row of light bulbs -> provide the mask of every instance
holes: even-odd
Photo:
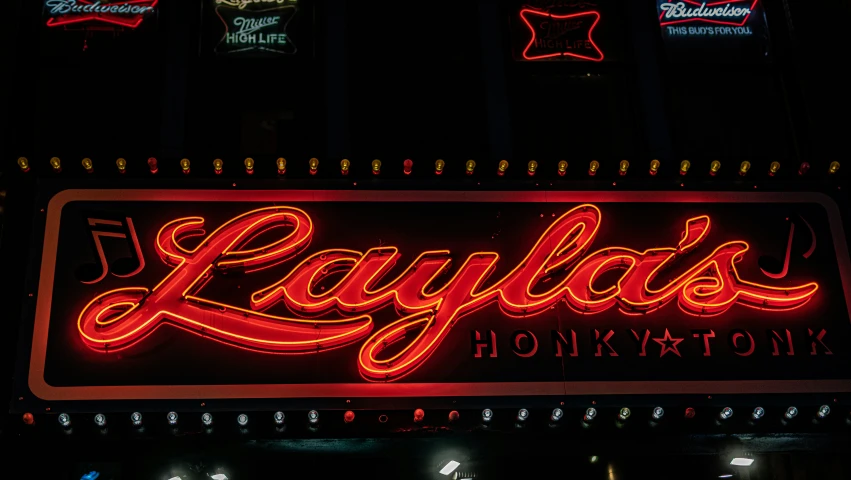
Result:
[[[591,407],[586,410],[582,418],[583,425],[590,426],[598,416],[597,408]],[[717,415],[718,421],[725,421],[731,419],[735,411],[730,407],[724,407]],[[617,420],[622,423],[627,421],[632,415],[631,409],[626,406],[618,410]],[[551,413],[549,419],[551,423],[559,423],[564,417],[564,411],[560,408],[555,408]],[[530,418],[530,412],[524,408],[520,408],[517,413],[515,419],[518,424],[522,424]],[[651,420],[655,422],[661,421],[665,415],[665,411],[662,407],[658,406],[652,409]],[[496,417],[493,410],[486,408],[481,412],[481,420],[484,424],[488,424]],[[64,428],[71,428],[71,416],[65,412],[58,415],[58,423]],[[783,420],[790,421],[799,415],[797,407],[791,406],[784,411]],[[321,419],[318,410],[312,410],[307,413],[307,420],[310,425],[317,425]],[[94,422],[97,427],[103,428],[107,427],[107,416],[101,413],[94,415]],[[758,421],[764,417],[766,412],[763,407],[755,407],[750,416],[751,420]],[[136,427],[141,427],[143,419],[142,413],[136,411],[130,415],[131,424]],[[278,411],[273,414],[274,425],[283,426],[286,422],[286,416],[284,412]],[[823,419],[829,416],[831,410],[828,405],[821,405],[816,412],[816,418]],[[201,423],[208,428],[213,425],[213,414],[204,412],[201,416]],[[177,426],[179,418],[178,413],[171,411],[166,416],[167,423],[172,426]],[[242,413],[237,416],[237,424],[241,427],[246,427],[249,422],[248,414]],[[415,409],[412,421],[420,423],[424,420],[425,412],[421,409]],[[350,410],[344,413],[343,420],[347,424],[355,421],[355,413]],[[697,415],[694,408],[686,408],[683,415],[687,419],[692,419]],[[453,410],[448,417],[450,422],[456,422],[460,417],[459,412]],[[381,415],[379,421],[387,422],[387,416]]]
[[[285,175],[287,167],[287,162],[285,158],[277,158],[276,163],[278,175]],[[690,160],[682,160],[679,165],[679,174],[685,176],[692,167]],[[249,157],[245,159],[243,163],[247,174],[254,174],[255,160]],[[649,174],[655,176],[661,168],[661,161],[653,159],[649,165]],[[351,165],[350,159],[344,159],[339,162],[341,175],[348,175]],[[594,160],[589,163],[587,172],[589,176],[595,176],[600,167],[600,162]],[[710,163],[709,174],[714,177],[721,170],[721,161],[715,160]],[[745,177],[751,169],[751,163],[747,161],[742,161],[739,166],[738,174]],[[498,163],[497,174],[502,177],[509,169],[509,161],[502,160]],[[538,169],[538,163],[534,160],[530,160],[526,166],[528,176],[534,176]],[[314,175],[318,172],[319,162],[318,158],[311,158],[308,162],[310,174]],[[30,161],[25,157],[20,157],[17,162],[22,172],[28,172],[30,168]],[[51,157],[50,164],[55,173],[61,172],[62,166],[61,160],[57,157]],[[213,160],[213,170],[215,174],[223,173],[224,161],[218,158]],[[185,157],[179,163],[181,169],[184,174],[189,174],[191,170],[191,161]],[[382,161],[376,159],[371,162],[371,170],[374,175],[380,175],[382,166]],[[442,159],[437,159],[434,165],[434,172],[437,176],[442,174],[446,164]],[[84,158],[81,163],[86,172],[91,173],[95,170],[93,161],[89,158]],[[618,171],[621,176],[626,175],[630,167],[630,162],[626,160],[621,160]],[[123,158],[118,158],[115,163],[119,173],[126,173],[127,161]],[[560,176],[567,174],[568,162],[563,160],[557,163],[557,171]],[[467,175],[473,175],[476,167],[476,161],[468,160],[465,164],[465,171]],[[780,170],[780,162],[774,161],[769,164],[768,175],[773,176]],[[158,173],[158,163],[156,158],[151,157],[147,161],[151,173]],[[403,161],[403,173],[408,175],[412,172],[413,162],[410,158]],[[839,171],[840,165],[839,161],[834,161],[829,164],[828,173],[832,175]],[[799,165],[798,174],[803,175],[809,171],[810,167],[809,163],[804,162]]]

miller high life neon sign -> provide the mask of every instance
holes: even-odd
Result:
[[[851,335],[845,296],[836,296],[839,275],[847,285],[847,252],[839,237],[831,238],[817,208],[748,205],[748,197],[736,198],[728,209],[697,194],[685,198],[692,214],[636,230],[636,220],[624,231],[621,220],[636,216],[628,203],[609,203],[639,196],[604,194],[602,203],[562,200],[532,225],[515,224],[524,212],[538,210],[538,203],[510,203],[518,194],[479,195],[484,203],[467,204],[480,219],[493,213],[511,223],[512,239],[499,240],[499,230],[489,234],[496,248],[481,248],[486,240],[475,240],[476,249],[456,240],[435,242],[429,230],[395,225],[416,225],[415,216],[402,222],[393,216],[413,208],[393,199],[422,197],[426,203],[440,196],[384,192],[388,205],[369,215],[355,202],[328,207],[308,201],[313,193],[253,192],[253,206],[233,202],[241,192],[121,192],[123,202],[104,203],[114,191],[68,191],[49,212],[48,225],[63,225],[46,231],[29,385],[40,397],[77,398],[100,387],[67,390],[49,385],[49,350],[86,370],[104,358],[121,370],[124,355],[153,364],[144,371],[157,372],[157,350],[179,338],[193,338],[193,356],[208,351],[217,358],[266,359],[282,369],[273,374],[283,391],[253,384],[239,390],[239,395],[333,394],[333,385],[345,383],[348,395],[392,394],[392,390],[371,390],[368,385],[408,385],[404,391],[417,396],[448,380],[438,367],[448,361],[478,370],[494,362],[523,362],[549,355],[567,362],[573,357],[640,359],[662,362],[721,357],[745,360],[803,356],[828,365],[849,360],[838,340]],[[287,369],[308,357],[345,363],[317,372],[311,383]],[[108,391],[117,398],[156,398],[176,394],[164,387],[138,386]],[[754,229],[737,217],[738,210],[758,211],[797,212]],[[521,390],[471,382],[441,388],[470,395]],[[336,228],[336,215],[372,226],[385,233]],[[189,394],[209,398],[234,392],[195,383]],[[452,223],[456,238],[480,238],[480,227]],[[767,244],[787,247],[778,264],[762,262]],[[56,296],[53,281],[79,270],[77,284],[57,285],[64,293]],[[100,209],[106,213],[77,226],[70,218]],[[124,263],[112,261],[116,251],[109,241],[123,244],[129,258]],[[94,242],[94,255],[74,249],[87,237]],[[324,192],[325,198],[357,198],[358,193]],[[666,202],[646,207],[645,218],[665,209]],[[433,215],[432,224],[442,215],[417,207],[418,215]],[[98,368],[75,381],[87,385]],[[399,237],[398,247],[379,239]],[[181,340],[171,355],[182,355]],[[168,216],[175,209],[191,215]],[[382,195],[370,194],[362,198],[372,201]],[[376,238],[371,247],[360,238]],[[583,195],[564,193],[565,200]]]
[[[156,8],[159,0],[129,0],[125,1],[79,0],[45,0],[45,10],[49,16],[47,27],[53,27],[75,25],[87,26],[94,25],[106,25],[114,27],[121,27],[133,29],[138,27],[146,17],[156,12]]]

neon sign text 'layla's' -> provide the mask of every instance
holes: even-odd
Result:
[[[357,357],[362,377],[378,382],[400,379],[425,363],[461,318],[495,302],[508,317],[531,317],[562,301],[579,314],[593,314],[616,308],[626,314],[649,314],[674,301],[684,312],[699,316],[720,315],[736,305],[771,311],[795,309],[809,301],[819,288],[816,283],[778,288],[742,280],[735,267],[750,247],[743,241],[726,242],[663,285],[657,285],[662,272],[685,261],[708,236],[711,224],[708,215],[690,218],[677,245],[640,251],[614,246],[590,251],[603,217],[596,205],[584,204],[569,210],[551,224],[517,266],[498,281],[488,281],[501,257],[495,252],[472,253],[448,279],[452,258],[449,250],[424,251],[404,271],[392,281],[382,281],[401,256],[396,247],[377,247],[364,252],[336,248],[313,253],[292,268],[281,280],[250,295],[250,310],[202,298],[199,293],[214,274],[236,269],[247,274],[279,265],[305,249],[313,236],[313,222],[307,213],[294,207],[269,207],[250,211],[226,222],[190,249],[184,246],[187,237],[203,235],[204,219],[199,217],[179,218],[164,225],[157,235],[156,248],[162,260],[174,269],[156,286],[120,288],[97,296],[80,313],[77,326],[84,343],[99,351],[115,351],[132,345],[166,323],[224,343],[259,351],[277,353],[312,353],[348,345],[365,338]],[[373,332],[372,311],[392,304],[401,318]],[[263,247],[247,248],[260,234],[286,226],[289,233]],[[291,318],[264,313],[281,302],[300,316]],[[335,311],[347,318],[340,319],[322,318]],[[392,357],[384,350],[400,341]],[[599,286],[602,276],[611,280],[606,288]]]

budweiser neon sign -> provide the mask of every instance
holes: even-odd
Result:
[[[769,311],[794,310],[811,300],[819,288],[815,282],[781,288],[742,280],[735,266],[750,249],[745,241],[723,242],[701,258],[693,252],[709,238],[711,222],[707,215],[687,219],[681,238],[670,246],[639,251],[617,245],[591,249],[604,217],[597,206],[585,203],[562,214],[541,235],[524,258],[500,279],[490,279],[501,259],[498,252],[483,251],[471,254],[450,277],[451,252],[445,249],[422,252],[392,281],[384,278],[401,256],[397,247],[381,246],[363,252],[337,248],[313,252],[289,268],[283,264],[306,250],[314,234],[314,223],[306,211],[286,206],[261,208],[243,213],[205,234],[205,220],[200,217],[179,218],[165,223],[156,236],[156,250],[161,260],[173,269],[155,285],[119,288],[99,294],[83,308],[76,320],[81,340],[92,349],[109,353],[135,345],[162,325],[169,324],[216,341],[256,351],[274,353],[314,353],[359,343],[358,364],[361,375],[371,381],[396,381],[423,365],[464,317],[495,302],[508,317],[533,317],[562,301],[579,314],[593,314],[615,309],[626,315],[649,315],[672,303],[693,316],[717,316],[737,306]],[[203,297],[204,286],[215,274],[236,271],[248,274],[281,270],[280,280],[250,294],[248,309]],[[398,319],[377,329],[371,312],[393,305]],[[265,233],[285,226],[288,233],[261,247],[248,247]],[[268,313],[280,303],[293,313],[290,317]],[[187,237],[205,236],[195,248],[187,248]],[[667,278],[669,268],[686,266],[678,276]],[[598,285],[605,275],[607,287]]]
[[[83,0],[45,0],[45,7],[50,17],[46,26],[53,27],[75,24],[104,23],[129,28],[136,28],[141,24],[146,16],[155,12],[158,0],[130,0],[122,2],[111,2]]]
[[[659,4],[660,18],[660,25],[663,26],[695,22],[699,22],[733,26],[744,26],[757,4],[758,0],[731,0],[715,2],[699,2],[692,0],[686,0],[674,3],[663,3]]]

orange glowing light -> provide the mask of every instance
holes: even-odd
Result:
[[[234,269],[248,274],[277,265],[305,250],[315,233],[310,215],[298,208],[282,206],[261,208],[244,213],[222,224],[191,249],[180,245],[186,238],[205,234],[203,217],[179,218],[166,223],[157,234],[156,247],[162,261],[173,268],[155,287],[125,287],[98,295],[79,313],[78,330],[85,344],[96,351],[116,351],[133,345],[165,323],[221,343],[268,353],[313,353],[345,346],[365,338],[357,355],[360,374],[369,381],[393,381],[405,377],[425,363],[461,319],[495,302],[507,317],[526,318],[542,313],[561,301],[580,314],[593,314],[614,308],[627,315],[649,315],[673,301],[690,316],[718,316],[736,305],[770,311],[784,311],[804,306],[819,290],[816,282],[778,288],[742,280],[735,266],[750,248],[745,241],[727,241],[694,262],[692,266],[657,289],[649,286],[673,264],[682,264],[708,237],[712,221],[706,215],[689,218],[676,245],[639,251],[617,245],[590,251],[603,217],[598,207],[584,203],[566,212],[549,225],[519,264],[495,282],[488,282],[500,259],[498,252],[473,252],[448,280],[443,280],[453,259],[448,249],[422,252],[394,280],[383,280],[402,256],[396,247],[384,246],[366,250],[329,249],[314,253],[295,265],[282,279],[251,294],[249,309],[202,298],[201,291],[212,276]],[[300,316],[342,313],[343,319],[293,318],[264,313],[279,302]],[[373,332],[372,311],[392,305],[400,318]],[[245,246],[266,231],[283,227],[289,232],[267,245],[250,249]],[[616,272],[617,278],[606,288],[595,287],[595,281],[610,272]],[[318,293],[317,286],[332,275],[342,278]],[[391,357],[385,353],[389,346],[399,343]]]

